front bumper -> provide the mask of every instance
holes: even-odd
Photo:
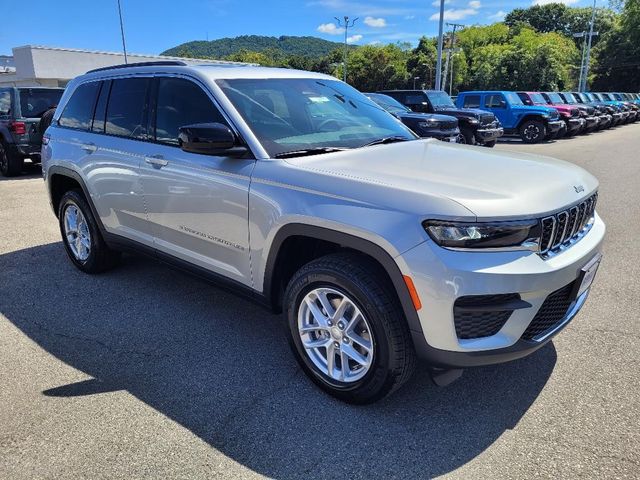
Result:
[[[587,116],[586,118],[585,116],[586,125],[586,129],[588,130],[592,130],[598,127],[600,121],[599,117],[593,116]]]
[[[573,117],[566,120],[567,132],[570,134],[572,134],[583,129],[586,123],[585,119]]]
[[[422,332],[412,331],[417,353],[430,364],[442,368],[460,368],[499,363],[524,356],[541,347],[566,326],[584,304],[588,291],[569,308],[565,317],[554,326],[544,338],[530,340],[523,337],[527,329],[549,295],[575,282],[584,266],[600,253],[606,226],[596,214],[592,229],[575,244],[553,257],[544,260],[534,252],[517,251],[505,252],[463,252],[447,250],[428,240],[396,258],[403,274],[412,277],[423,306],[418,312]],[[468,339],[460,338],[456,332],[454,305],[460,297],[480,295],[501,295],[518,293],[528,307],[515,309],[498,332],[489,336]]]
[[[565,125],[564,121],[560,120],[554,120],[556,121],[551,121],[547,122],[547,128],[550,133],[555,133],[562,129],[563,125],[564,127]]]
[[[496,140],[504,135],[504,129],[501,127],[496,127],[494,128],[480,128],[476,130],[475,135],[477,141],[481,143],[490,142]]]
[[[435,138],[439,140],[454,142],[457,137],[460,133],[460,129],[456,128],[454,129],[449,129],[445,130],[437,129],[422,129],[418,134],[423,138]]]
[[[611,126],[612,124],[613,118],[611,115],[607,114],[603,114],[599,116],[600,120],[600,125],[599,123],[600,128],[607,128]]]

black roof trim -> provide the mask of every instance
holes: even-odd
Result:
[[[187,64],[181,61],[152,61],[148,62],[144,62],[123,64],[104,67],[99,68],[90,70],[85,73],[90,73],[109,70],[116,69],[120,69],[136,67],[151,66],[186,66]]]

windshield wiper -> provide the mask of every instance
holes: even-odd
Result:
[[[402,136],[390,136],[386,137],[380,138],[363,145],[362,146],[361,148],[375,145],[392,143],[406,141],[410,140],[409,138]]]
[[[347,150],[350,148],[340,147],[314,147],[312,148],[304,149],[282,152],[274,155],[275,158],[288,158],[321,154],[342,151]]]

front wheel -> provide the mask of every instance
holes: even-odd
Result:
[[[539,143],[543,141],[546,137],[546,127],[543,122],[536,120],[527,120],[521,125],[520,130],[520,135],[523,142],[530,144]]]
[[[462,144],[473,145],[476,143],[474,134],[472,130],[468,128],[460,128],[460,132],[456,138],[456,143]]]
[[[491,140],[493,141],[488,141],[483,144],[483,146],[490,148],[492,148],[496,145],[497,141],[498,140]]]
[[[285,315],[288,326],[289,340],[296,358],[307,375],[324,391],[346,402],[360,404],[372,403],[390,394],[410,378],[415,364],[415,355],[407,324],[398,301],[390,292],[392,288],[385,280],[384,271],[366,256],[348,253],[339,253],[325,256],[306,264],[291,279],[285,293]]]

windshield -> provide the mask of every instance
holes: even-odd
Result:
[[[587,102],[586,98],[583,93],[581,93],[577,92],[573,94],[575,99],[579,102],[582,103]]]
[[[547,103],[541,93],[533,93],[531,95],[530,93],[530,98],[534,104],[541,104],[545,105]]]
[[[524,105],[522,101],[518,95],[514,92],[504,92],[504,94],[508,101],[510,105]]]
[[[32,118],[38,118],[42,116],[45,111],[57,105],[62,95],[63,90],[47,89],[21,89],[19,92],[20,99],[21,113],[23,117]]]
[[[576,104],[577,102],[572,94],[567,92],[564,92],[563,94],[565,98],[567,103],[572,104]]]
[[[433,91],[431,92],[425,92],[428,98],[434,108],[451,107],[455,107],[455,106],[449,95],[442,91]]]
[[[554,92],[547,93],[547,94],[550,100],[553,104],[561,104],[565,103],[561,96],[557,93],[555,92]]]
[[[412,112],[409,108],[403,105],[393,98],[386,95],[380,94],[365,94],[365,96],[383,108],[387,111],[393,113],[403,113]]]
[[[357,148],[386,137],[400,137],[407,140],[418,138],[394,117],[377,106],[355,89],[339,81],[308,78],[291,78],[287,79],[238,79],[218,80],[217,83],[259,140],[270,156],[300,150],[331,148]]]

